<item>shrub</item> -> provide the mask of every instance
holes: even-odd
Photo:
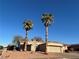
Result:
[[[14,50],[14,47],[16,46],[12,45],[8,45],[7,48],[7,50]]]
[[[3,49],[3,46],[0,46],[0,49]]]

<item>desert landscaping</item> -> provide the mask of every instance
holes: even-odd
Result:
[[[26,51],[28,52],[20,51],[3,51],[1,57],[0,55],[0,59],[79,59],[79,54],[77,53],[51,53],[45,54],[42,52],[30,52]]]

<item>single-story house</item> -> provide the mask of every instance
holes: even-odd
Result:
[[[79,51],[79,44],[73,44],[69,46],[68,49],[68,50],[73,51]]]
[[[66,48],[67,50],[67,46],[61,43],[57,42],[50,42],[49,40],[47,47],[47,52],[54,52],[59,53],[63,53]],[[47,45],[43,42],[37,41],[28,41],[27,47],[27,51],[40,51],[45,52],[46,46]],[[21,44],[23,44],[22,41]]]

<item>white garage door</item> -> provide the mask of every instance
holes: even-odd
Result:
[[[61,47],[60,47],[48,46],[47,49],[48,52],[61,52]]]

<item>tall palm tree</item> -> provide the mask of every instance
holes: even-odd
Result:
[[[53,15],[49,13],[46,13],[42,14],[42,16],[41,20],[44,24],[45,28],[45,34],[46,32],[45,37],[46,46],[45,53],[47,53],[47,49],[48,41],[48,27],[51,23],[52,21],[53,23]]]
[[[31,20],[26,20],[26,22],[25,20],[23,24],[26,31],[26,36],[25,40],[26,38],[25,46],[25,50],[26,52],[26,47],[28,40],[28,32],[31,28],[32,30],[33,24]]]

